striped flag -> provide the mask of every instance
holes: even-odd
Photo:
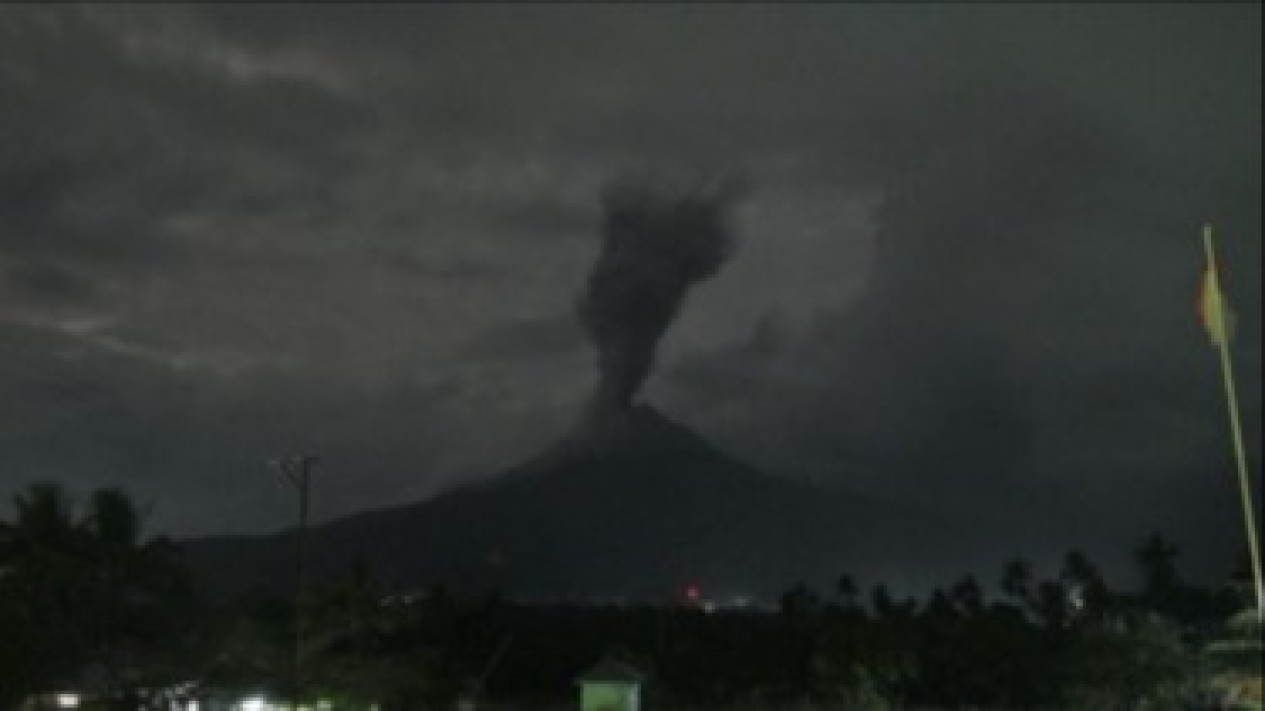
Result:
[[[1236,318],[1221,290],[1215,258],[1209,254],[1208,263],[1204,273],[1198,308],[1200,319],[1213,345],[1220,347],[1228,344],[1233,337]]]

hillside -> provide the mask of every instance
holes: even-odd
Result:
[[[456,489],[419,503],[363,513],[316,526],[309,531],[309,568],[315,578],[335,572],[362,558],[390,588],[420,588],[439,582],[458,589],[500,588],[518,595],[668,597],[693,582],[712,595],[746,594],[772,596],[799,580],[825,585],[845,571],[865,585],[880,581],[915,587],[959,575],[964,554],[980,545],[977,534],[898,506],[763,474],[723,454],[691,431],[642,405],[583,429],[534,458],[482,484]],[[267,536],[210,538],[186,542],[187,554],[205,588],[222,593],[257,586],[280,590],[292,583],[294,545],[292,532]]]

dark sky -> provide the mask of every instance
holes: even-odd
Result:
[[[643,397],[732,453],[766,470],[932,507],[1013,531],[1017,549],[1078,544],[1110,556],[1157,528],[1178,541],[1191,564],[1219,570],[1243,538],[1217,358],[1195,319],[1203,221],[1216,224],[1240,327],[1234,349],[1253,470],[1260,464],[1261,5],[1021,6],[812,5],[648,6],[408,5],[0,7],[0,496],[45,478],[76,488],[121,484],[150,508],[150,529],[178,534],[273,530],[292,519],[292,495],[265,462],[290,451],[319,453],[315,510],[319,518],[417,499],[500,472],[568,431],[595,385],[594,355],[575,317],[575,302],[599,249],[599,188],[630,173],[673,184],[741,175],[749,190],[732,215],[738,248],[726,268],[694,290],[664,340]]]

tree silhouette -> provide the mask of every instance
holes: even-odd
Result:
[[[1030,604],[1032,595],[1030,587],[1032,580],[1031,565],[1025,560],[1017,558],[1008,562],[1005,566],[1000,584],[1001,591],[1019,603],[1025,605]]]
[[[854,610],[857,604],[858,588],[854,580],[851,575],[845,573],[840,575],[836,580],[835,585],[835,592],[843,607],[848,610]]]
[[[1157,533],[1152,533],[1134,551],[1136,561],[1139,566],[1142,578],[1141,602],[1149,608],[1168,615],[1181,616],[1183,612],[1183,588],[1176,565],[1179,549],[1173,543]]]
[[[1104,611],[1110,600],[1110,594],[1098,568],[1081,550],[1073,549],[1065,555],[1059,579],[1067,588],[1069,595],[1069,601],[1075,613],[1079,615],[1098,615]]]
[[[57,484],[37,483],[13,498],[14,521],[7,525],[0,567],[6,572],[0,582],[0,597],[8,613],[24,623],[11,628],[0,645],[14,645],[22,650],[22,673],[9,682],[22,694],[46,688],[56,681],[72,678],[90,664],[104,673],[106,685],[117,694],[150,681],[149,677],[173,661],[173,642],[191,597],[173,545],[163,538],[147,539],[141,535],[141,515],[129,498],[119,489],[102,489],[92,492],[85,505],[79,505]]]
[[[1162,592],[1174,589],[1178,583],[1178,575],[1175,563],[1179,551],[1175,545],[1158,533],[1153,533],[1135,550],[1135,556],[1142,570],[1144,591]]]
[[[13,497],[14,521],[5,524],[0,563],[0,603],[4,612],[5,634],[0,636],[0,700],[14,701],[67,673],[85,660],[85,639],[75,621],[79,614],[76,595],[85,582],[74,564],[79,545],[75,532],[71,502],[62,488],[54,484],[36,484]]]
[[[135,666],[146,657],[166,656],[173,652],[164,640],[180,623],[191,595],[188,582],[179,564],[175,544],[163,537],[147,538],[142,535],[141,514],[130,498],[119,489],[107,488],[92,492],[77,528],[83,539],[91,582],[84,603],[91,612],[87,625],[91,643],[90,654],[107,669],[115,687],[126,687],[141,684],[143,672]]]
[[[955,609],[961,616],[974,617],[982,614],[984,607],[984,597],[983,590],[974,576],[967,575],[952,586],[949,595]]]

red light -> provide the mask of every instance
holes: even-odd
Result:
[[[693,583],[688,585],[685,590],[685,594],[686,598],[692,601],[698,601],[701,596],[701,591],[698,585]]]

